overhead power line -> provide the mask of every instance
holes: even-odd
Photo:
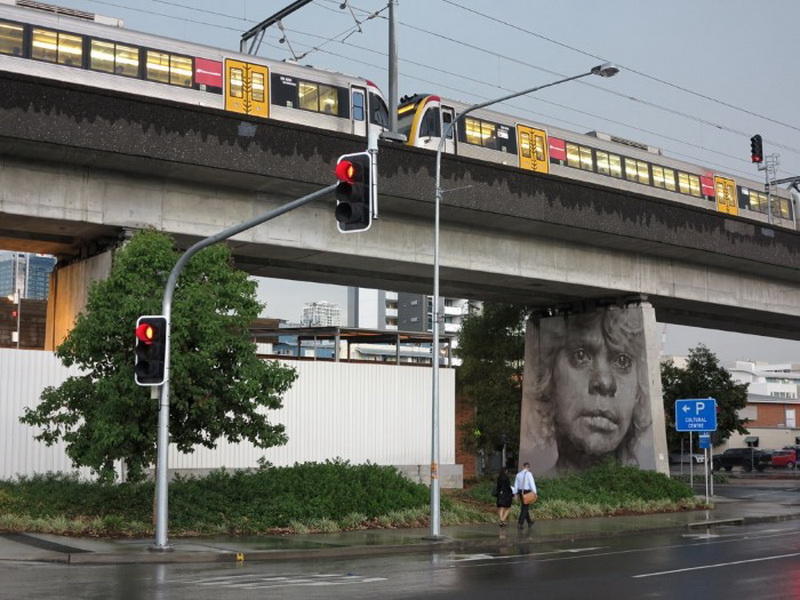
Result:
[[[800,132],[800,127],[793,125],[733,104],[726,101],[660,78],[614,61],[612,62],[626,71],[666,86],[671,87],[680,91],[721,105],[726,107]],[[453,0],[442,0],[440,1],[463,10],[548,42],[603,62],[609,62],[609,60],[600,56],[534,31],[529,30],[516,24],[505,21],[496,17],[465,6]]]

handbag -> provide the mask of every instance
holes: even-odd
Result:
[[[522,503],[527,505],[537,502],[538,496],[536,492],[531,491],[526,493],[523,493],[522,498]]]

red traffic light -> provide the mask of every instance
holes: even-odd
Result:
[[[151,323],[144,322],[136,327],[135,332],[136,338],[145,344],[152,344],[155,338],[156,334],[155,328],[153,327]]]
[[[357,166],[352,162],[348,160],[342,160],[336,164],[335,175],[341,181],[349,183],[355,182],[357,174]]]

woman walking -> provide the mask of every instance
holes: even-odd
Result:
[[[499,527],[505,527],[513,500],[513,493],[509,478],[506,472],[505,468],[501,468],[498,474],[494,494],[497,499],[496,504],[498,509],[499,523]]]

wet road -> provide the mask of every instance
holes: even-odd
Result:
[[[450,553],[393,556],[365,559],[294,561],[243,564],[75,566],[54,564],[0,563],[0,599],[64,599],[69,598],[138,600],[151,599],[235,599],[378,598],[382,599],[433,598],[485,599],[498,597],[555,599],[702,599],[800,600],[800,520],[743,527],[725,527],[705,531],[634,536],[544,544],[537,542],[535,530],[518,536],[516,530],[507,533],[514,546],[500,554],[461,555]]]

